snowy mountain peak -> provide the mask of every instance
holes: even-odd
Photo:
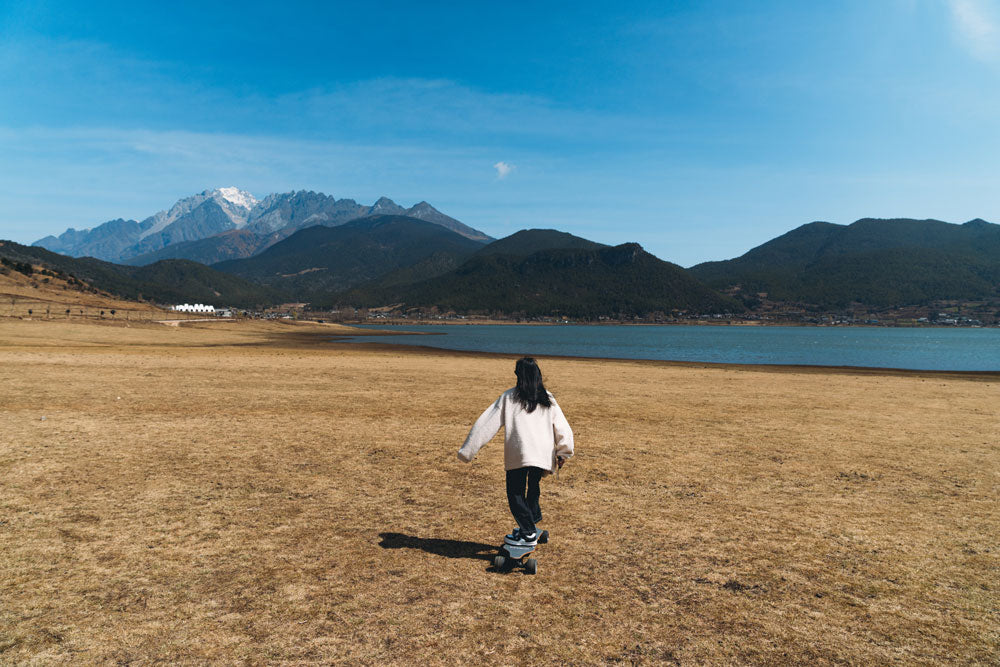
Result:
[[[215,191],[224,199],[238,206],[248,209],[252,209],[259,201],[251,194],[236,187],[222,187]]]
[[[405,210],[390,199],[383,196],[377,200],[370,210],[368,215],[385,214],[399,214],[404,212]]]
[[[432,211],[436,212],[438,211],[426,201],[422,201],[412,207],[411,207],[410,211],[417,212],[428,211]]]
[[[87,230],[69,229],[58,237],[48,236],[34,243],[56,252],[77,256],[93,256],[107,261],[120,262],[143,256],[151,256],[170,246],[190,241],[199,241],[235,230],[244,230],[260,240],[265,247],[303,228],[316,225],[333,227],[370,215],[407,215],[442,226],[474,240],[490,240],[488,236],[443,214],[424,200],[407,210],[386,197],[381,197],[371,206],[360,204],[352,199],[338,199],[318,192],[304,191],[268,194],[262,201],[237,187],[223,187],[204,191],[178,200],[172,206],[138,222],[131,220],[112,220]]]

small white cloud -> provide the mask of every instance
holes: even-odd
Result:
[[[989,62],[997,61],[1000,57],[1000,28],[998,28],[998,17],[1000,13],[996,0],[949,0],[949,5],[960,43],[976,58]]]
[[[515,165],[507,163],[503,161],[499,161],[493,165],[497,172],[497,179],[504,179],[515,169]]]

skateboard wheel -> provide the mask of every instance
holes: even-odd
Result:
[[[537,573],[537,559],[532,558],[525,560],[525,569],[527,573],[533,575]]]
[[[542,530],[539,535],[538,543],[543,544],[547,543],[549,539],[549,534],[547,530]]]
[[[493,560],[493,564],[495,568],[499,569],[503,569],[506,564],[507,560],[505,556],[501,555],[497,555]]]

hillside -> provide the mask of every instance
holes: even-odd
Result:
[[[137,290],[146,297],[163,302],[188,301],[244,307],[266,306],[286,301],[288,297],[280,290],[259,285],[235,276],[224,273],[190,260],[173,259],[159,261],[143,267],[135,267],[130,276],[138,283]]]
[[[889,220],[863,219],[847,226],[821,222],[807,224],[762,245],[735,259],[699,264],[688,270],[693,275],[718,290],[738,289],[744,295],[766,292],[771,300],[801,302],[823,308],[843,307],[853,302],[882,307],[923,304],[938,300],[979,300],[1000,298],[1000,226],[977,219],[961,225],[932,220],[893,219]]]
[[[418,280],[451,269],[483,245],[437,224],[399,215],[381,215],[359,219],[336,227],[313,226],[299,231],[254,257],[215,264],[213,268],[282,290],[300,300],[313,301],[329,298],[329,294],[349,288],[366,281],[380,278],[392,272],[409,269],[401,281]]]
[[[253,256],[276,241],[276,234],[266,235],[256,234],[245,229],[239,229],[225,232],[208,238],[169,245],[156,251],[136,256],[122,263],[139,267],[164,259],[185,259],[208,265],[234,259],[241,259]]]
[[[401,303],[408,307],[434,307],[461,312],[499,312],[507,315],[531,317],[557,314],[577,318],[624,317],[676,310],[703,312],[741,312],[742,305],[713,291],[685,273],[682,268],[661,260],[646,252],[637,244],[630,244],[592,249],[547,249],[521,257],[504,254],[478,254],[453,271],[416,284],[386,287],[366,286],[335,296],[336,303],[370,307]]]
[[[10,261],[38,265],[83,282],[98,290],[129,300],[146,300],[161,303],[198,302],[245,307],[270,304],[286,300],[280,291],[257,285],[242,279],[187,260],[163,260],[147,266],[137,267],[119,265],[92,258],[73,258],[58,254],[36,246],[27,246],[3,240],[0,244],[0,256]]]
[[[0,317],[79,320],[111,320],[133,321],[163,319],[168,314],[151,303],[125,299],[94,288],[87,283],[57,270],[41,267],[36,263],[25,262],[0,255]]]
[[[606,246],[570,234],[553,230],[530,229],[521,231],[490,243],[475,252],[475,256],[482,256],[499,254],[520,257],[524,257],[543,249],[572,248],[594,249]],[[440,275],[457,268],[466,260],[468,256],[436,252],[428,257],[413,265],[386,274],[364,284],[365,289],[403,285],[414,283]]]

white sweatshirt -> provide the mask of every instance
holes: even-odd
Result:
[[[511,470],[528,466],[539,467],[551,473],[556,471],[556,457],[569,458],[574,454],[573,433],[562,411],[550,392],[551,406],[547,408],[539,404],[530,414],[514,398],[515,388],[503,393],[476,421],[458,454],[460,460],[470,462],[484,445],[494,437],[502,425],[505,430],[505,470]]]

